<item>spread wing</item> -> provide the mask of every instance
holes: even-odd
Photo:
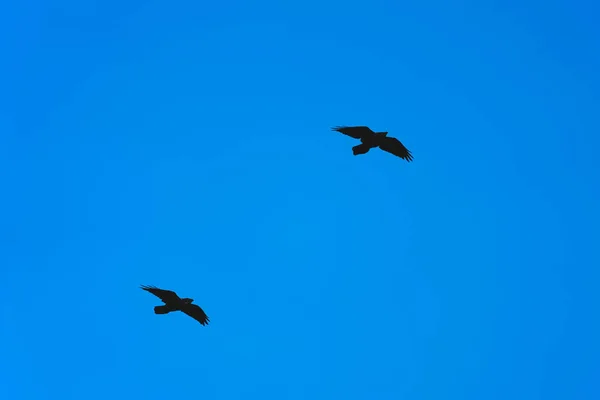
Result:
[[[166,304],[179,301],[180,299],[178,295],[173,291],[160,289],[153,286],[146,286],[142,285],[141,288],[151,293],[159,298]]]
[[[375,133],[371,129],[366,126],[357,126],[353,127],[341,126],[333,127],[332,130],[339,132],[354,138],[359,139],[367,137],[372,135]]]
[[[387,137],[382,140],[382,142],[379,146],[379,148],[385,151],[404,159],[409,162],[413,160],[413,157],[411,153],[397,138]]]
[[[189,304],[184,307],[183,307],[181,311],[199,322],[203,325],[207,325],[210,321],[208,317],[204,311],[203,312],[202,308],[195,304]]]

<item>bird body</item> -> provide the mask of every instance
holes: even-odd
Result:
[[[154,309],[155,314],[167,314],[176,311],[180,311],[195,319],[203,325],[207,325],[210,320],[203,310],[197,305],[192,303],[194,300],[190,298],[180,298],[174,291],[160,289],[153,286],[146,286],[142,285],[141,288],[153,294],[161,299],[165,305],[155,306]]]
[[[411,153],[398,139],[387,136],[388,132],[375,132],[366,126],[356,126],[352,127],[342,126],[332,128],[332,130],[339,132],[356,139],[360,140],[361,144],[353,147],[352,149],[354,155],[366,154],[370,150],[374,148],[380,148],[380,149],[395,155],[409,162],[413,160],[413,157]]]

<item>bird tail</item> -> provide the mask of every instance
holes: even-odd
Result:
[[[170,312],[169,308],[165,305],[160,305],[162,306],[155,306],[154,309],[155,314],[166,314]]]
[[[367,153],[370,149],[370,146],[366,144],[359,144],[361,145],[354,146],[352,149],[354,156]]]

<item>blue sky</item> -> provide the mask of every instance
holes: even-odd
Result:
[[[600,196],[598,150],[600,143],[600,31],[597,26],[598,5],[591,2],[543,1],[287,2],[25,1],[3,3],[0,15],[0,273],[0,399],[376,399],[547,400],[600,399],[599,292]],[[354,140],[329,130],[333,125],[364,125],[397,137],[414,153],[413,164],[379,151],[353,157]],[[159,300],[138,288],[140,284],[155,285],[195,299],[212,319],[207,328],[180,314],[153,315]]]

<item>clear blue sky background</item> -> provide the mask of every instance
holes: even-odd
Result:
[[[546,400],[600,399],[599,322],[600,169],[598,158],[600,123],[600,6],[590,1],[301,1],[210,2],[190,1],[22,1],[4,1],[0,15],[0,398],[9,400],[182,399],[377,399]],[[378,151],[354,158],[352,139],[330,131],[331,126],[364,124],[397,137],[415,154],[413,164]],[[206,328],[181,314],[155,316],[152,308],[161,302],[139,288],[140,284],[156,285],[195,299],[213,320]]]

